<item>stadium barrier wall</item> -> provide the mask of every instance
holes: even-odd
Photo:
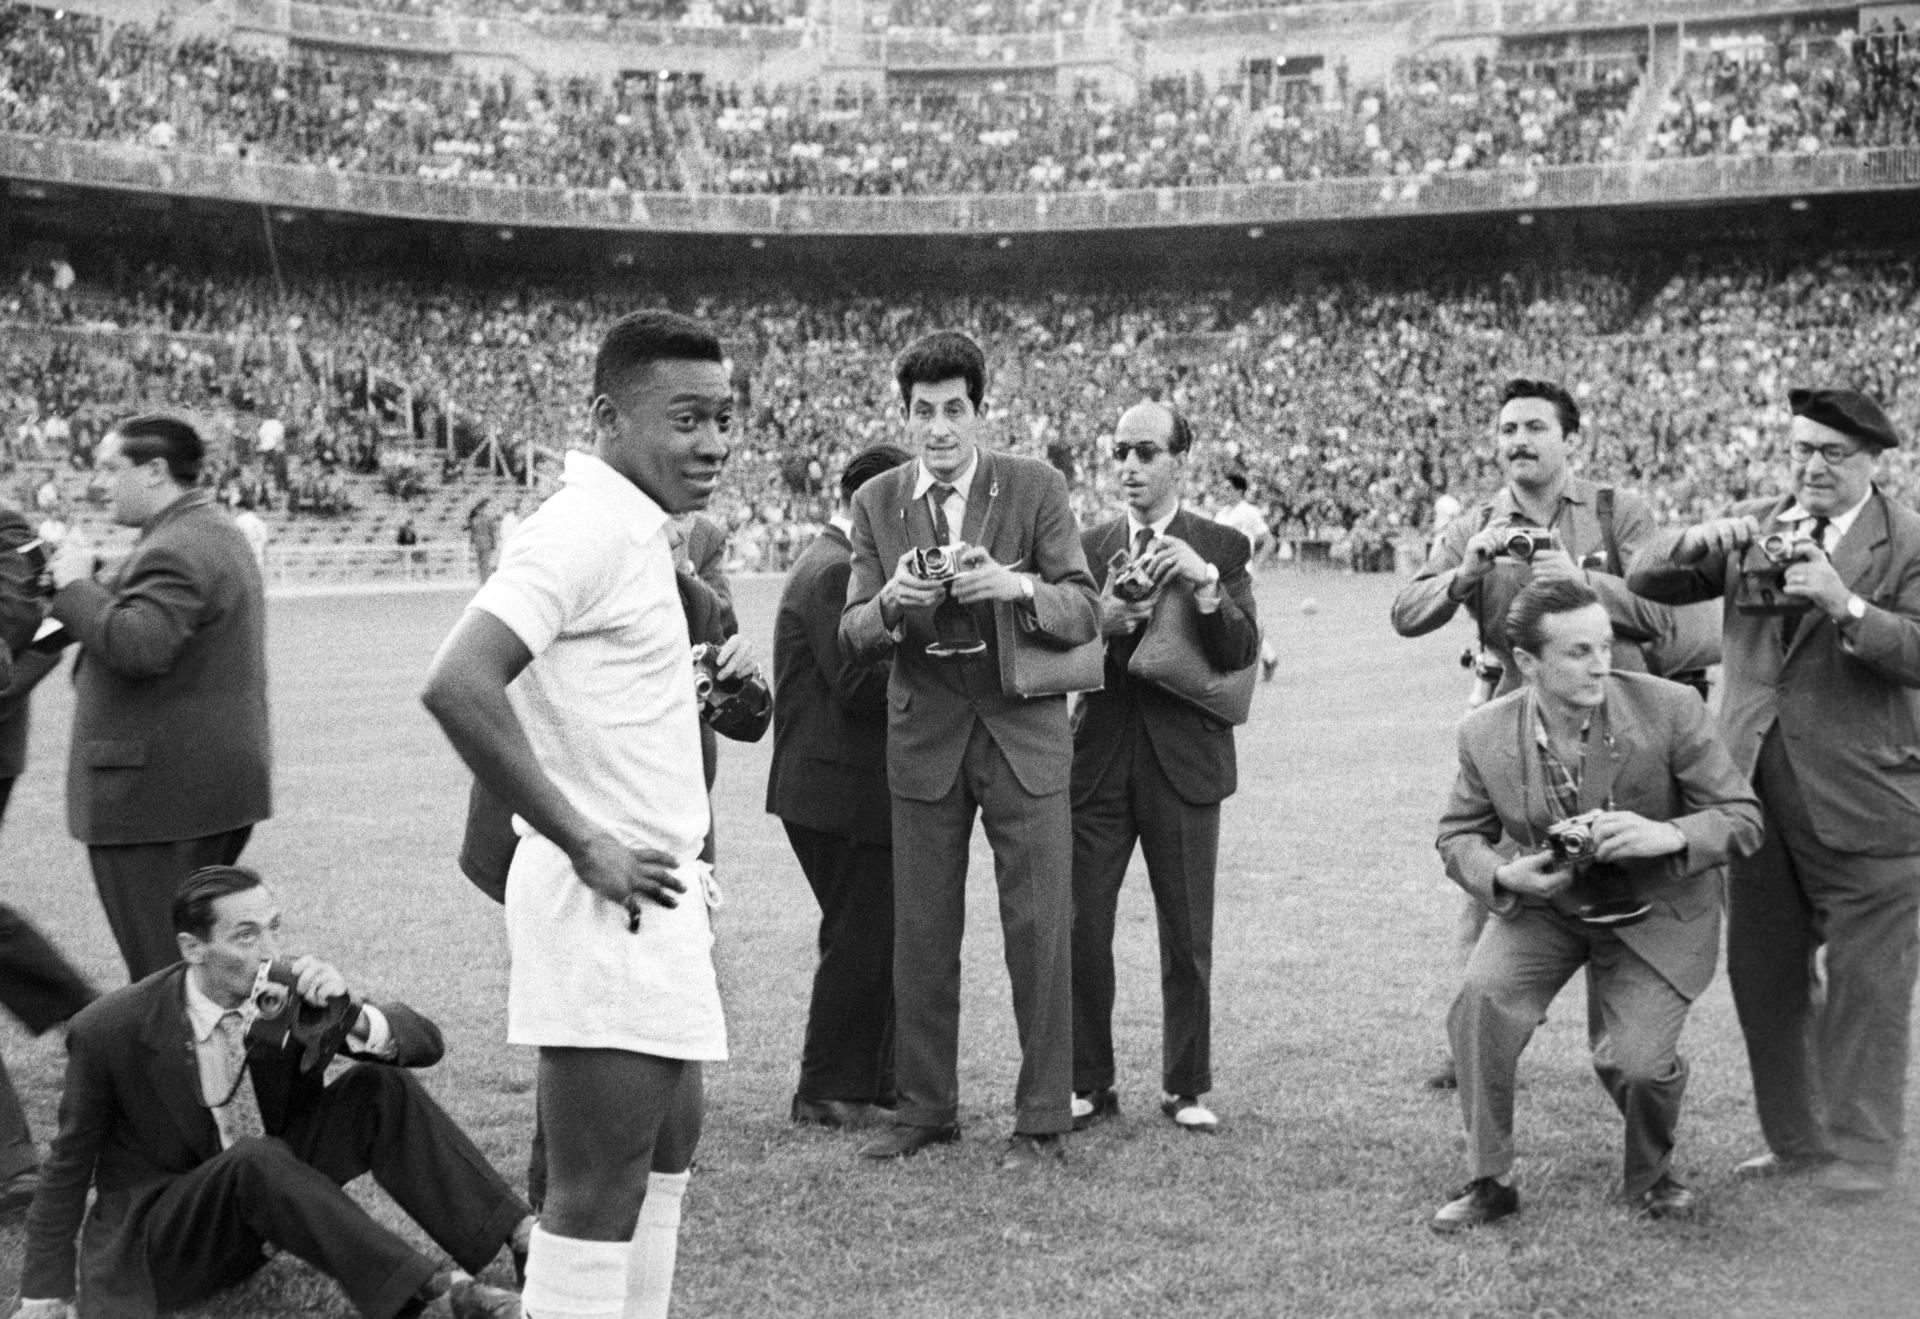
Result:
[[[123,144],[0,133],[0,178],[216,199],[274,207],[509,227],[696,233],[846,235],[1048,232],[1264,225],[1436,214],[1598,208],[1823,193],[1853,193],[1920,188],[1920,147],[1893,147],[1787,155],[1690,157],[1603,164],[1204,187],[1081,192],[879,196],[660,193],[538,187],[365,174]]]
[[[279,546],[270,543],[266,548],[263,574],[267,587],[355,584],[440,583],[473,582],[475,570],[471,548],[463,541],[425,541],[410,547],[389,545]]]

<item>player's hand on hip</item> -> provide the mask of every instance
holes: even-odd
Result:
[[[1655,821],[1631,811],[1606,811],[1593,823],[1594,859],[1604,863],[1661,858],[1682,851],[1686,846],[1686,837],[1677,826],[1669,822]]]
[[[669,909],[678,905],[677,896],[685,891],[685,885],[675,874],[679,862],[670,854],[651,848],[626,846],[610,834],[600,834],[572,859],[577,876],[593,891],[633,914],[647,901]]]

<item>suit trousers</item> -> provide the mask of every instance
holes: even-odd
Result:
[[[0,1003],[36,1036],[69,1018],[97,997],[94,990],[45,937],[13,908],[0,903]],[[4,1064],[0,1060],[0,1181],[37,1167],[37,1153],[22,1107]],[[0,777],[0,818],[4,817],[14,783],[14,776]]]
[[[994,855],[1005,950],[1022,1059],[1015,1092],[1016,1132],[1035,1135],[1065,1132],[1071,1128],[1072,1029],[1070,1004],[1071,824],[1067,790],[1033,797],[1024,790],[984,722],[975,720],[954,786],[937,802],[894,796],[895,936],[896,1069],[900,1123],[928,1128],[957,1122],[960,953],[964,927],[965,886],[974,816],[979,814]]]
[[[1506,1175],[1514,1165],[1514,1092],[1519,1057],[1556,994],[1584,965],[1588,970],[1590,1042],[1595,1073],[1625,1120],[1623,1188],[1630,1201],[1647,1191],[1670,1166],[1676,1124],[1690,1071],[1676,1048],[1691,1003],[1612,931],[1587,927],[1549,909],[1524,906],[1511,918],[1490,920],[1474,950],[1449,1017],[1450,1040],[1459,1075],[1459,1093],[1471,1148],[1473,1177]]]
[[[281,1137],[247,1137],[167,1185],[145,1211],[142,1232],[148,1268],[162,1310],[188,1304],[250,1275],[262,1261],[263,1242],[297,1256],[337,1281],[355,1307],[370,1319],[388,1319],[433,1277],[436,1264],[372,1218],[341,1188],[367,1172],[426,1233],[469,1274],[485,1269],[529,1211],[468,1138],[408,1072],[401,1068],[362,1064],[346,1069]]]
[[[890,1107],[895,1099],[893,1056],[893,849],[783,821],[790,844],[821,909],[818,943],[820,960],[813,980],[797,1092],[806,1099],[877,1102]]]
[[[1073,943],[1074,1090],[1084,1092],[1112,1087],[1116,1076],[1111,1023],[1116,992],[1113,944],[1118,898],[1137,839],[1144,854],[1158,922],[1163,1020],[1162,1086],[1169,1094],[1196,1096],[1210,1092],[1210,977],[1220,804],[1197,806],[1183,800],[1166,775],[1144,728],[1133,718],[1131,730],[1099,781],[1073,808]]]
[[[1835,851],[1819,842],[1777,724],[1763,741],[1754,779],[1768,826],[1761,850],[1733,865],[1729,895],[1728,976],[1746,1044],[1761,1129],[1770,1150],[1787,1157],[1831,1157],[1883,1167],[1896,1164],[1901,1150],[1911,1011],[1920,956],[1920,857],[1871,857]],[[1824,1005],[1815,1001],[1814,953],[1826,947]]]
[[[171,923],[171,903],[178,886],[188,875],[205,866],[235,864],[245,847],[252,831],[250,826],[200,838],[144,844],[89,846],[89,856],[96,888],[110,927],[134,982],[181,960]]]

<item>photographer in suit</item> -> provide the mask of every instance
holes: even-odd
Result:
[[[1071,1126],[1070,900],[1071,828],[1068,794],[1073,750],[1064,695],[1025,697],[1002,690],[1000,649],[1018,644],[1065,651],[1096,638],[1095,596],[1061,474],[1044,462],[984,450],[986,362],[976,342],[946,330],[916,340],[896,362],[896,381],[919,460],[875,478],[854,498],[853,564],[839,636],[848,659],[859,664],[892,659],[887,756],[895,846],[895,960],[897,1125],[861,1150],[868,1159],[900,1158],[957,1138],[959,985],[965,879],[974,817],[979,814],[992,845],[1022,1063],[1015,1094],[1016,1122],[1002,1168],[1021,1173],[1064,1160],[1064,1134]],[[966,548],[950,581],[923,577],[924,550]],[[1002,636],[1000,616],[1024,635]]]
[[[1512,1181],[1514,1089],[1518,1058],[1552,1000],[1576,971],[1587,969],[1590,1037],[1596,1073],[1625,1119],[1624,1193],[1629,1205],[1653,1218],[1690,1218],[1697,1197],[1671,1174],[1674,1133],[1689,1071],[1676,1046],[1691,1004],[1710,982],[1717,957],[1724,866],[1759,845],[1759,805],[1714,732],[1705,705],[1688,688],[1649,676],[1613,671],[1613,623],[1595,591],[1576,580],[1529,583],[1510,607],[1506,628],[1525,686],[1470,713],[1458,726],[1459,771],[1439,829],[1438,847],[1449,875],[1491,914],[1448,1018],[1471,1154],[1472,1181],[1430,1221],[1435,1232],[1452,1233],[1504,1218],[1520,1207]]]
[[[67,791],[69,831],[88,848],[96,889],[133,981],[173,963],[179,956],[169,922],[170,902],[181,881],[199,867],[237,861],[256,823],[271,815],[269,731],[264,645],[264,594],[258,564],[244,536],[208,490],[197,486],[205,449],[199,432],[177,417],[155,414],[127,419],[104,439],[96,455],[95,478],[109,486],[114,521],[141,531],[128,560],[108,584],[93,580],[93,551],[76,536],[67,536],[48,566],[56,590],[50,610],[80,645]]]
[[[25,518],[11,506],[0,504],[0,642],[0,742],[0,818],[4,817],[16,779],[25,767],[32,690],[59,661],[60,644],[32,645],[46,612],[42,569],[20,549],[36,540]],[[96,997],[95,991],[35,926],[9,905],[0,904],[0,1001],[32,1034],[41,1034],[69,1018]],[[38,1187],[38,1157],[29,1125],[4,1063],[0,1061],[0,1212],[24,1209]]]
[[[1210,975],[1220,804],[1237,786],[1234,735],[1229,726],[1162,688],[1129,676],[1128,665],[1161,591],[1190,591],[1197,609],[1205,663],[1220,673],[1244,669],[1258,660],[1260,641],[1244,534],[1182,508],[1179,495],[1193,436],[1184,417],[1157,402],[1142,402],[1122,415],[1115,431],[1114,453],[1127,510],[1084,534],[1083,544],[1099,595],[1100,628],[1108,640],[1104,688],[1086,696],[1076,732],[1073,783],[1073,978],[1075,1119],[1080,1127],[1118,1113],[1112,1025],[1115,979],[1112,944],[1119,892],[1137,841],[1144,852],[1158,919],[1163,1007],[1163,1112],[1185,1131],[1212,1132],[1218,1118],[1199,1098],[1211,1090]],[[1117,556],[1152,579],[1155,596],[1133,601],[1116,596],[1112,568]]]
[[[1623,644],[1615,648],[1615,667],[1622,672],[1647,669],[1638,644],[1656,640],[1673,627],[1667,611],[1631,593],[1623,580],[1624,567],[1652,533],[1652,518],[1645,500],[1634,491],[1602,486],[1572,473],[1569,450],[1582,425],[1580,411],[1570,392],[1556,382],[1514,377],[1502,389],[1495,427],[1496,454],[1507,481],[1490,499],[1450,521],[1437,538],[1422,570],[1397,593],[1390,614],[1395,631],[1404,637],[1422,636],[1443,626],[1464,606],[1474,623],[1477,644],[1472,656],[1482,679],[1475,700],[1516,690],[1522,680],[1504,627],[1508,609],[1520,590],[1532,581],[1582,581],[1596,592]],[[1464,964],[1485,924],[1485,908],[1469,900],[1462,909],[1458,930],[1459,957]],[[1516,533],[1551,536],[1551,545],[1514,554],[1507,545]],[[1427,1082],[1432,1088],[1452,1088],[1456,1075],[1450,1061]]]
[[[1664,602],[1725,598],[1725,671],[1721,723],[1735,762],[1752,777],[1765,813],[1768,839],[1760,851],[1735,866],[1729,900],[1728,973],[1749,1056],[1760,1126],[1769,1150],[1739,1167],[1742,1175],[1812,1172],[1820,1189],[1836,1197],[1875,1197],[1891,1189],[1902,1144],[1911,1010],[1920,946],[1920,519],[1874,483],[1882,455],[1902,438],[1876,402],[1852,390],[1792,390],[1789,493],[1736,506],[1728,516],[1660,535],[1633,562],[1631,587]],[[1825,1001],[1816,997],[1816,952],[1825,946]]]
[[[775,630],[775,738],[766,799],[767,811],[778,816],[821,911],[818,941],[820,958],[812,985],[798,1085],[790,1109],[792,1121],[841,1128],[893,1120],[893,842],[886,765],[887,664],[853,664],[841,654],[837,629],[851,571],[850,502],[867,481],[912,460],[912,455],[888,443],[866,448],[848,462],[840,482],[840,507],[791,568],[780,600]]]
[[[338,970],[308,955],[284,965],[304,1023],[289,1038],[260,1039],[263,973],[278,953],[280,914],[273,894],[250,869],[221,866],[198,870],[178,890],[170,913],[182,962],[105,996],[72,1019],[61,1123],[28,1219],[21,1315],[71,1315],[77,1282],[79,1319],[131,1319],[194,1303],[246,1278],[265,1262],[265,1246],[296,1255],[336,1280],[363,1316],[519,1316],[519,1297],[439,1268],[367,1214],[342,1188],[366,1172],[470,1274],[487,1266],[504,1246],[523,1254],[532,1224],[529,1210],[406,1068],[431,1066],[444,1051],[439,1029],[404,1004],[361,1002]],[[360,1061],[327,1083],[326,1064],[336,1047]]]

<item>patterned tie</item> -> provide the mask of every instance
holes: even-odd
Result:
[[[218,1111],[223,1118],[229,1145],[245,1137],[264,1136],[264,1125],[253,1084],[247,1070],[245,1027],[239,1011],[229,1011],[223,1015],[217,1027],[226,1068],[226,1079],[231,1088],[230,1095]]]
[[[932,510],[936,541],[941,546],[953,544],[953,536],[946,509],[946,501],[956,493],[956,487],[950,484],[936,482],[929,489],[932,499]]]

